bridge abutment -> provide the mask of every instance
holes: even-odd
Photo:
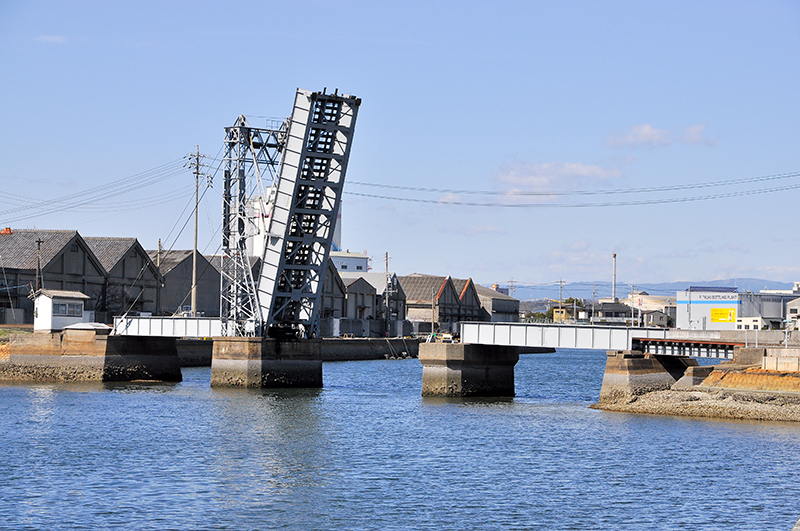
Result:
[[[67,329],[63,331],[50,333],[37,333],[16,338],[11,342],[8,359],[0,363],[0,379],[26,381],[133,381],[137,380],[181,382],[182,376],[174,338],[109,335],[110,328],[87,328],[83,329]]]
[[[211,367],[211,385],[218,387],[276,388],[281,387],[316,388],[322,387],[322,369],[321,340],[310,339],[290,341],[283,341],[270,338],[252,337],[214,337]]]
[[[688,369],[698,365],[697,361],[689,357],[662,356],[647,354],[637,351],[607,351],[607,361],[598,404],[602,406],[605,403],[630,402],[638,396],[654,391],[669,389],[685,376]]]
[[[423,367],[422,396],[431,397],[495,397],[514,396],[514,366],[519,361],[518,347],[459,343],[420,343],[419,348],[419,359]]]

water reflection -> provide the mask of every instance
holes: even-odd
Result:
[[[241,481],[243,475],[249,478],[247,492],[240,492],[237,503],[261,503],[283,497],[302,497],[308,488],[322,481],[315,471],[323,469],[324,458],[320,453],[327,443],[325,427],[319,416],[319,403],[322,393],[320,389],[283,389],[263,390],[214,388],[212,392],[211,411],[214,423],[224,438],[217,439],[219,446],[213,472],[223,484],[234,486]],[[236,439],[235,447],[229,444],[230,439]]]

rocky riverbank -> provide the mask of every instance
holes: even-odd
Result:
[[[699,386],[691,390],[666,390],[654,391],[615,402],[605,402],[590,406],[595,409],[620,412],[646,414],[766,421],[800,421],[800,393],[784,393],[772,391],[761,391],[713,388]]]

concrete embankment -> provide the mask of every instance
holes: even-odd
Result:
[[[599,402],[592,408],[610,411],[649,414],[751,420],[800,421],[800,373],[766,370],[759,365],[745,365],[741,361],[752,362],[764,355],[763,349],[757,353],[751,349],[742,349],[735,362],[712,366],[697,366],[696,361],[688,358],[674,358],[631,352],[609,352]]]
[[[321,353],[323,361],[350,361],[373,360],[394,359],[411,357],[416,358],[419,354],[419,343],[418,339],[402,338],[354,338],[350,339],[336,338],[324,338],[322,342]]]
[[[7,356],[0,355],[0,380],[13,381],[129,381],[140,380],[163,381],[181,381],[182,377],[174,341],[163,338],[150,338],[119,336],[110,336],[107,329],[71,329],[53,333],[36,333],[12,337],[7,349]]]

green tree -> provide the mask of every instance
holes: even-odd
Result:
[[[572,297],[566,299],[563,304],[566,307],[572,307],[574,304],[578,307],[583,307],[584,303],[582,299],[576,299]]]

